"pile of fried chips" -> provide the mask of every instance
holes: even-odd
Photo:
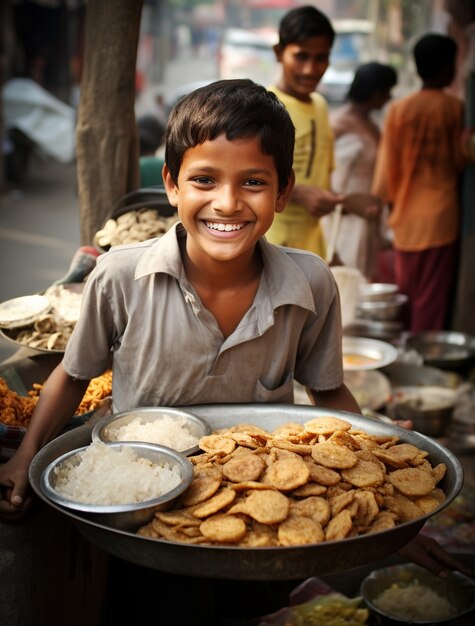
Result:
[[[428,453],[411,444],[399,442],[398,436],[368,434],[353,428],[350,422],[331,416],[309,420],[306,424],[288,423],[270,433],[254,425],[241,424],[202,438],[199,444],[204,453],[190,458],[194,465],[194,479],[173,510],[156,512],[153,520],[137,532],[142,536],[196,544],[232,545],[246,547],[302,545],[338,540],[392,528],[398,524],[418,518],[436,509],[446,496],[437,485],[448,469],[443,462],[433,468],[427,457]]]

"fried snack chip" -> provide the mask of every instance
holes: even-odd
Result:
[[[226,454],[230,454],[235,449],[236,445],[235,441],[230,437],[224,437],[219,435],[211,434],[212,435],[205,436],[200,439],[200,448],[206,452],[210,453],[214,453],[218,452]]]
[[[321,524],[308,517],[291,516],[279,525],[278,532],[278,537],[280,544],[285,546],[319,543],[324,540],[324,533]]]
[[[252,491],[245,501],[245,511],[250,517],[263,524],[274,524],[279,523],[286,519],[290,508],[290,502],[286,496],[277,491],[266,490],[260,491]]]
[[[216,493],[222,482],[222,477],[215,472],[211,474],[204,474],[194,478],[186,492],[181,497],[181,502],[183,506],[189,506],[203,502]]]
[[[244,453],[240,453],[230,458],[222,467],[222,473],[225,478],[231,482],[238,483],[248,481],[257,481],[263,472],[266,466],[265,461],[259,456],[249,452]]]
[[[414,445],[400,442],[397,436],[372,435],[350,427],[348,422],[331,417],[310,420],[310,426],[291,423],[285,424],[271,433],[251,424],[239,424],[231,428],[217,431],[201,440],[202,454],[191,458],[194,468],[194,478],[189,488],[178,500],[172,510],[156,514],[152,523],[139,530],[140,534],[148,538],[199,544],[232,545],[244,548],[267,546],[307,545],[388,530],[400,524],[429,514],[440,506],[446,496],[438,484],[446,474],[447,468],[443,462],[432,467],[427,452]]]
[[[312,447],[312,457],[318,463],[330,469],[345,469],[353,467],[357,463],[358,458],[354,452],[343,446],[328,442],[323,442]]]
[[[389,474],[389,480],[398,491],[407,496],[422,496],[427,495],[432,492],[436,485],[436,480],[432,474],[424,470],[416,468],[409,468],[405,469],[397,470]]]
[[[246,524],[242,520],[235,516],[218,514],[208,518],[200,524],[200,530],[204,537],[216,542],[231,543],[237,542],[245,536],[246,532]]]
[[[339,418],[331,416],[327,416],[310,420],[305,423],[304,427],[307,432],[319,435],[325,435],[334,433],[336,431],[346,431],[351,429],[352,425],[348,422]]]
[[[345,538],[351,531],[353,524],[350,512],[345,508],[330,520],[325,530],[325,541],[332,541]]]
[[[266,476],[266,483],[282,491],[290,491],[307,483],[310,476],[310,472],[308,466],[299,458],[284,458],[272,464],[267,471]]]
[[[292,502],[291,505],[291,513],[304,517],[308,517],[318,522],[323,526],[327,524],[331,516],[331,511],[329,503],[323,498],[316,496],[310,496],[300,501]]]
[[[381,485],[384,481],[384,473],[379,464],[376,464],[370,461],[366,461],[359,458],[353,467],[341,470],[341,475],[344,480],[357,487],[375,487]]]
[[[236,492],[233,489],[225,488],[216,493],[213,497],[205,501],[199,506],[194,509],[193,514],[196,517],[201,518],[205,518],[217,512],[233,502],[236,496]]]

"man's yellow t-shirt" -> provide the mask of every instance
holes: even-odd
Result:
[[[334,146],[333,133],[329,123],[328,108],[325,99],[318,93],[311,94],[311,102],[303,102],[286,94],[276,87],[272,85],[268,90],[275,93],[285,106],[288,111],[296,130],[296,136],[293,165],[296,177],[296,184],[314,186],[329,190],[331,173],[334,166]],[[314,217],[304,207],[290,201],[284,211],[276,215],[272,226],[266,236],[269,241],[276,244],[312,251],[325,258],[326,249],[324,237],[318,218]]]

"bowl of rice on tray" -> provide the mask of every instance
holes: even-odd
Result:
[[[41,489],[48,499],[63,507],[86,514],[96,521],[121,530],[132,531],[151,520],[156,512],[169,509],[179,495],[185,491],[192,481],[193,471],[191,463],[182,455],[169,447],[142,442],[124,442],[106,443],[98,441],[83,447],[69,451],[50,463],[44,470],[41,477]]]
[[[442,578],[413,563],[406,563],[375,570],[363,580],[360,590],[366,604],[371,610],[383,617],[404,624],[432,624],[440,622],[450,622],[473,610],[475,606],[475,581],[459,572],[451,572],[446,578]]]
[[[186,411],[169,407],[141,407],[121,412],[104,418],[96,423],[92,432],[92,440],[105,442],[130,441],[141,441],[163,445],[178,451],[186,457],[199,452],[199,438],[211,434],[211,427],[204,419]]]

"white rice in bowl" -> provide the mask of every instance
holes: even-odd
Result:
[[[392,585],[379,594],[373,601],[374,606],[393,619],[409,622],[421,620],[427,621],[432,620],[440,621],[444,619],[450,619],[454,614],[455,608],[446,597],[442,596],[434,590],[422,584],[416,579],[409,586],[402,586],[397,583]]]
[[[163,415],[156,419],[150,421],[140,416],[121,426],[109,426],[106,430],[106,436],[111,441],[141,441],[164,445],[179,451],[184,451],[197,445],[200,439],[188,431],[186,418],[179,416],[173,416]]]
[[[138,503],[157,498],[175,488],[181,481],[180,469],[167,463],[160,465],[138,456],[136,452],[127,447],[113,448],[101,442],[94,442],[72,459],[67,460],[55,469],[55,491],[66,499],[87,504],[109,505]],[[76,462],[80,455],[80,463]]]

